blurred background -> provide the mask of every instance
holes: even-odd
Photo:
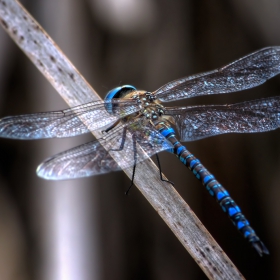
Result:
[[[91,279],[206,279],[206,277],[158,215],[135,187],[127,198],[124,193],[131,181],[121,172],[90,178],[59,182],[46,181],[36,177],[35,168],[46,158],[58,152],[90,140],[92,135],[69,139],[55,139],[36,141],[21,141],[0,139],[0,279],[86,280]],[[280,45],[279,24],[280,2],[263,0],[208,1],[160,0],[47,0],[23,0],[24,6],[46,30],[98,93],[103,97],[109,89],[122,84],[131,84],[140,89],[152,91],[173,79],[217,68],[258,49],[273,45]],[[236,230],[217,204],[208,194],[202,185],[173,155],[166,153],[160,155],[163,172],[174,182],[177,190],[190,205],[209,231],[247,279],[280,279],[280,230],[278,217],[280,192],[280,130],[259,134],[229,134],[187,143],[188,147],[229,191],[272,254],[260,258]],[[0,116],[64,109],[66,105],[46,80],[4,32],[0,28]],[[204,97],[177,102],[169,105],[212,104],[227,104],[280,94],[280,77],[276,77],[259,87],[238,93]]]

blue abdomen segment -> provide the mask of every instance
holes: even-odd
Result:
[[[111,114],[115,113],[114,112],[114,106],[110,101],[115,98],[121,98],[125,96],[127,94],[132,91],[135,91],[136,89],[134,86],[130,85],[124,85],[115,88],[109,91],[106,95],[104,99],[105,103],[104,105],[107,111]]]
[[[193,155],[176,139],[174,129],[165,126],[167,125],[163,125],[159,128],[159,132],[169,140],[173,145],[173,149],[167,151],[174,153],[180,160],[180,161],[190,169],[197,179],[199,179],[206,188],[210,195],[214,197],[221,207],[224,212],[228,215],[232,222],[239,231],[250,243],[257,251],[260,255],[265,254],[269,254],[268,250],[256,234],[254,230],[250,226],[248,221],[242,213],[239,207],[230,196],[228,192],[215,178],[201,163],[199,159],[198,159]]]

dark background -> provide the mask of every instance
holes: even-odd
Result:
[[[35,171],[38,164],[51,155],[91,139],[91,135],[68,140],[21,141],[0,139],[0,279],[7,279],[203,279],[207,278],[180,243],[135,187],[127,198],[123,193],[129,185],[129,179],[121,172],[90,178],[60,182],[45,181],[37,177]],[[220,0],[207,1],[161,0],[105,0],[67,1],[26,0],[22,3],[50,35],[99,94],[103,97],[109,89],[122,84],[132,84],[138,88],[152,91],[173,79],[214,69],[263,47],[280,44],[279,20],[280,4],[276,1],[266,1],[238,0],[229,2]],[[230,134],[188,143],[188,147],[229,191],[272,254],[260,258],[235,229],[216,203],[194,177],[173,155],[166,153],[160,155],[163,171],[175,184],[176,189],[190,205],[209,231],[247,279],[280,279],[279,260],[280,255],[279,226],[280,132],[276,131],[260,134]],[[1,29],[0,34],[0,112],[1,116],[62,109],[67,106],[39,72]],[[237,93],[196,98],[171,104],[173,105],[206,104],[226,104],[276,95],[280,93],[280,78],[276,77],[260,87]]]

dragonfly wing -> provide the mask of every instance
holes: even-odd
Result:
[[[119,166],[113,159],[108,152],[104,149],[103,145],[117,158],[118,162],[123,169],[135,165],[135,160],[134,155],[135,147],[133,144],[133,138],[143,148],[145,152],[136,149],[137,154],[136,161],[138,163],[159,152],[173,147],[152,125],[142,126],[138,123],[131,123],[133,124],[119,126],[111,131],[108,136],[97,141],[90,142],[60,153],[46,160],[37,168],[37,175],[46,179],[56,180],[77,178],[91,176],[120,170]],[[124,129],[127,125],[128,131],[123,148],[123,154],[113,150],[120,148],[124,138]]]
[[[93,141],[88,143],[87,143],[58,154],[46,160],[38,166],[37,171],[37,175],[45,179],[56,180],[70,179],[77,178],[86,177],[120,170],[119,166],[113,159],[100,143],[99,141]]]
[[[114,105],[114,109],[115,115],[109,114],[104,106],[105,102],[101,101],[91,102],[75,107],[60,111],[48,112],[6,117],[0,120],[0,137],[19,139],[42,139],[40,138],[67,137],[74,136],[100,129],[109,125],[121,118],[132,113],[136,112],[140,109],[134,100],[111,100],[107,102]],[[87,120],[87,127],[80,119]]]
[[[173,101],[186,98],[205,95],[234,92],[244,90],[260,85],[269,79],[280,73],[280,47],[267,47],[250,54],[216,70],[188,77],[175,80],[166,84],[154,92],[155,96],[163,102]]]
[[[192,141],[226,133],[247,133],[264,132],[277,129],[280,125],[280,97],[272,97],[250,101],[229,105],[190,106],[190,107],[167,110],[165,114],[172,115],[175,119],[182,141]]]

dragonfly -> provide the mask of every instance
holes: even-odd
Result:
[[[235,92],[255,87],[260,85],[269,79],[280,73],[280,46],[263,48],[257,51],[215,70],[171,81],[153,92],[137,89],[133,86],[129,85],[120,86],[109,91],[103,101],[96,101],[59,111],[48,112],[6,117],[0,119],[0,137],[16,139],[25,139],[59,138],[73,136],[94,131],[100,131],[104,135],[99,139],[62,152],[47,159],[37,167],[37,173],[40,177],[53,180],[70,179],[102,174],[131,167],[162,151],[167,151],[176,155],[183,164],[189,168],[196,178],[200,180],[207,190],[216,200],[238,230],[260,255],[269,254],[269,251],[257,235],[229,193],[203,165],[180,141],[187,142],[227,133],[252,133],[269,131],[278,128],[280,123],[280,96],[261,99],[228,105],[208,105],[177,107],[165,107],[162,103],[200,96]],[[122,151],[117,164],[113,157]],[[139,145],[144,152],[139,153]],[[177,139],[175,128],[179,136]]]

